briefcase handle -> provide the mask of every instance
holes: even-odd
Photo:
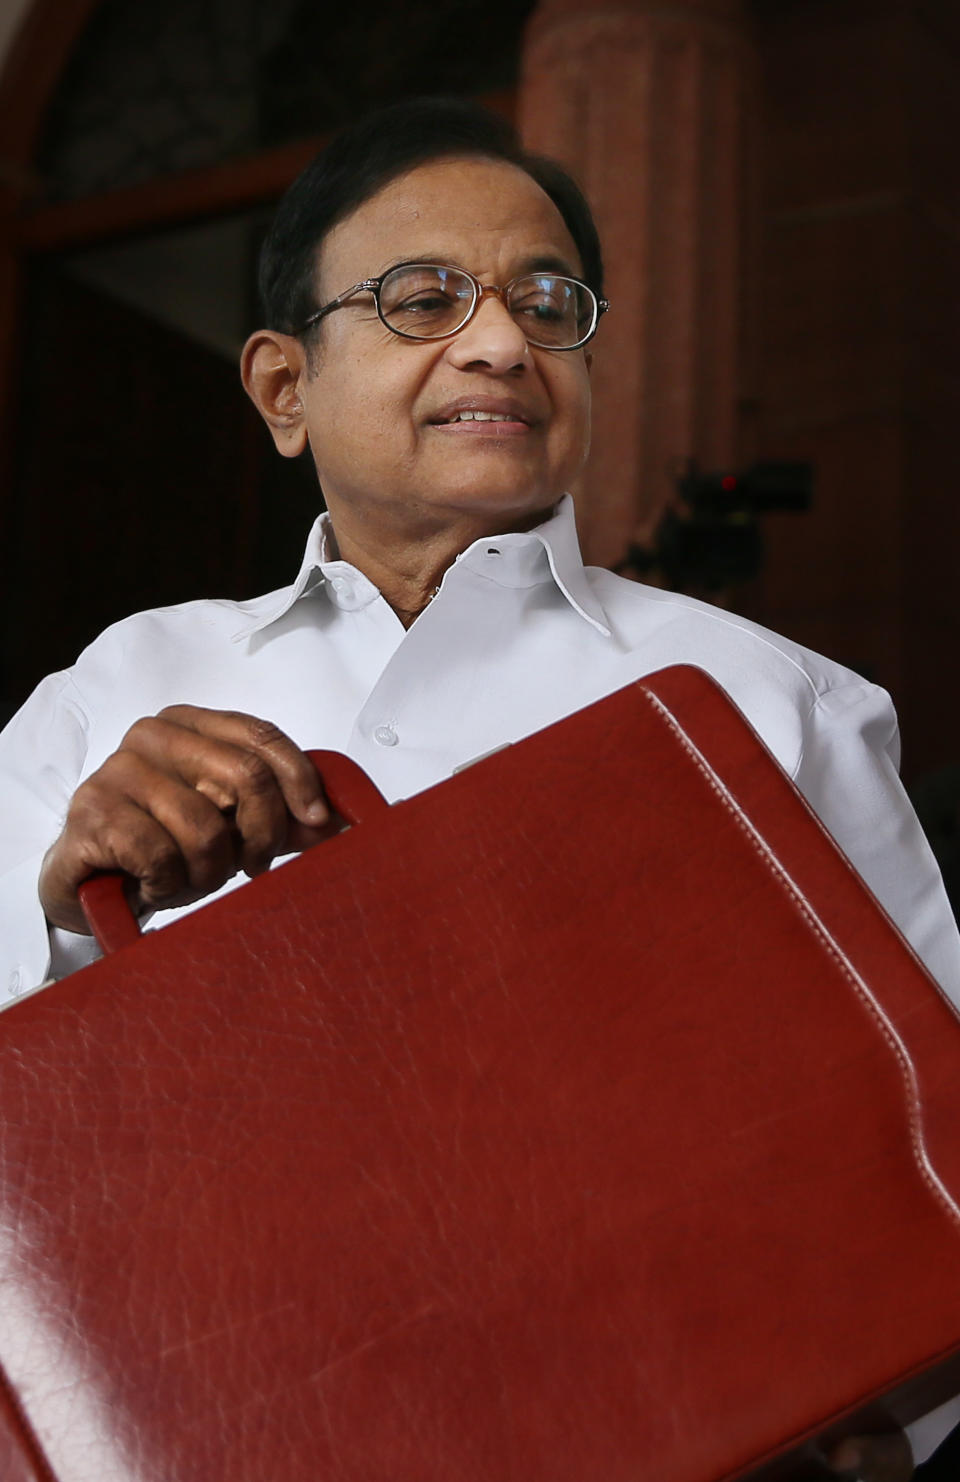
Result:
[[[93,875],[79,887],[78,898],[90,928],[103,951],[108,954],[137,940],[141,934],[140,925],[130,906],[125,889],[126,876],[120,870]],[[333,811],[352,826],[370,821],[389,806],[379,790],[359,765],[341,753],[328,750],[310,750],[305,753],[313,762],[321,776],[326,797]]]

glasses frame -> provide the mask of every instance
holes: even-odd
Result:
[[[589,342],[597,331],[600,318],[610,307],[608,299],[599,299],[595,292],[581,280],[565,274],[528,272],[518,275],[503,286],[484,285],[470,272],[454,265],[411,261],[395,265],[378,277],[362,280],[315,311],[293,332],[298,336],[307,332],[329,314],[344,306],[358,293],[371,292],[374,297],[378,318],[391,333],[414,342],[426,343],[452,338],[467,326],[476,314],[484,298],[489,295],[498,297],[509,313],[507,295],[516,283],[530,277],[549,276],[563,282],[575,284],[589,295],[594,305],[591,326],[588,332],[574,344],[568,346],[544,345],[525,334],[529,344],[536,348],[564,352],[580,349]],[[381,305],[381,287],[388,277],[402,269],[437,268],[461,274],[472,286],[473,298],[465,318],[456,328],[441,335],[413,335],[398,329],[385,318]]]

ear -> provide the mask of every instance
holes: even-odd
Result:
[[[243,385],[269,427],[278,451],[285,457],[297,457],[307,445],[307,431],[300,389],[301,377],[306,374],[305,352],[299,340],[295,337],[268,330],[258,330],[248,339],[241,354],[240,368]]]

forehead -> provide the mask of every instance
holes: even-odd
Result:
[[[421,257],[449,262],[479,274],[515,272],[538,259],[558,258],[577,274],[583,272],[579,254],[560,213],[545,192],[523,170],[504,161],[468,157],[437,160],[421,165],[388,183],[328,233],[320,252],[319,267],[325,291],[342,291],[341,279],[376,276],[394,263]]]

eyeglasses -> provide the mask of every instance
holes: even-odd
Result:
[[[472,319],[486,294],[498,297],[532,346],[553,350],[575,350],[586,344],[596,331],[600,316],[609,308],[608,300],[600,300],[587,285],[571,277],[548,272],[523,274],[501,287],[485,285],[464,269],[420,263],[405,263],[392,268],[379,277],[360,282],[311,314],[295,333],[302,334],[361,292],[373,293],[379,318],[388,329],[399,336],[415,340],[440,340],[454,335]]]

